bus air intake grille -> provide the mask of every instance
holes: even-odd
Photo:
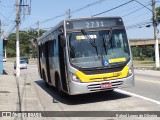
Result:
[[[98,74],[109,73],[113,72],[122,71],[124,67],[125,66],[119,66],[121,67],[112,68],[98,69],[86,70],[82,70],[83,73],[87,75]]]
[[[114,82],[109,82],[101,83],[104,84],[111,83],[112,84],[111,87],[105,88],[101,88],[101,84],[95,84],[89,85],[88,84],[88,88],[89,90],[94,92],[99,91],[111,90],[116,88],[120,88],[122,86],[123,82],[124,81],[116,81]]]

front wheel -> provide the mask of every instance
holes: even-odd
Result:
[[[62,98],[66,97],[66,92],[65,94],[62,90],[61,84],[59,78],[58,78],[56,87],[58,91],[58,93]]]
[[[49,87],[50,87],[46,79],[46,76],[43,70],[42,78],[44,81],[46,86]]]

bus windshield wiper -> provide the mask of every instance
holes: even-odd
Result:
[[[86,31],[82,29],[81,32],[82,34],[86,36],[89,41],[89,43],[96,49],[97,57],[98,55],[99,57],[98,52],[97,46],[95,42],[95,38],[92,39],[86,32]]]

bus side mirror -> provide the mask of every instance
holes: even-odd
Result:
[[[66,42],[64,36],[62,35],[60,35],[60,43],[62,47],[65,47],[66,46]]]

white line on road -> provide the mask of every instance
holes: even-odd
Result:
[[[126,91],[118,89],[115,89],[116,92],[120,92],[120,93],[132,96],[143,99],[144,100],[152,102],[157,104],[160,105],[160,101],[159,101],[149,98],[136,94]]]

